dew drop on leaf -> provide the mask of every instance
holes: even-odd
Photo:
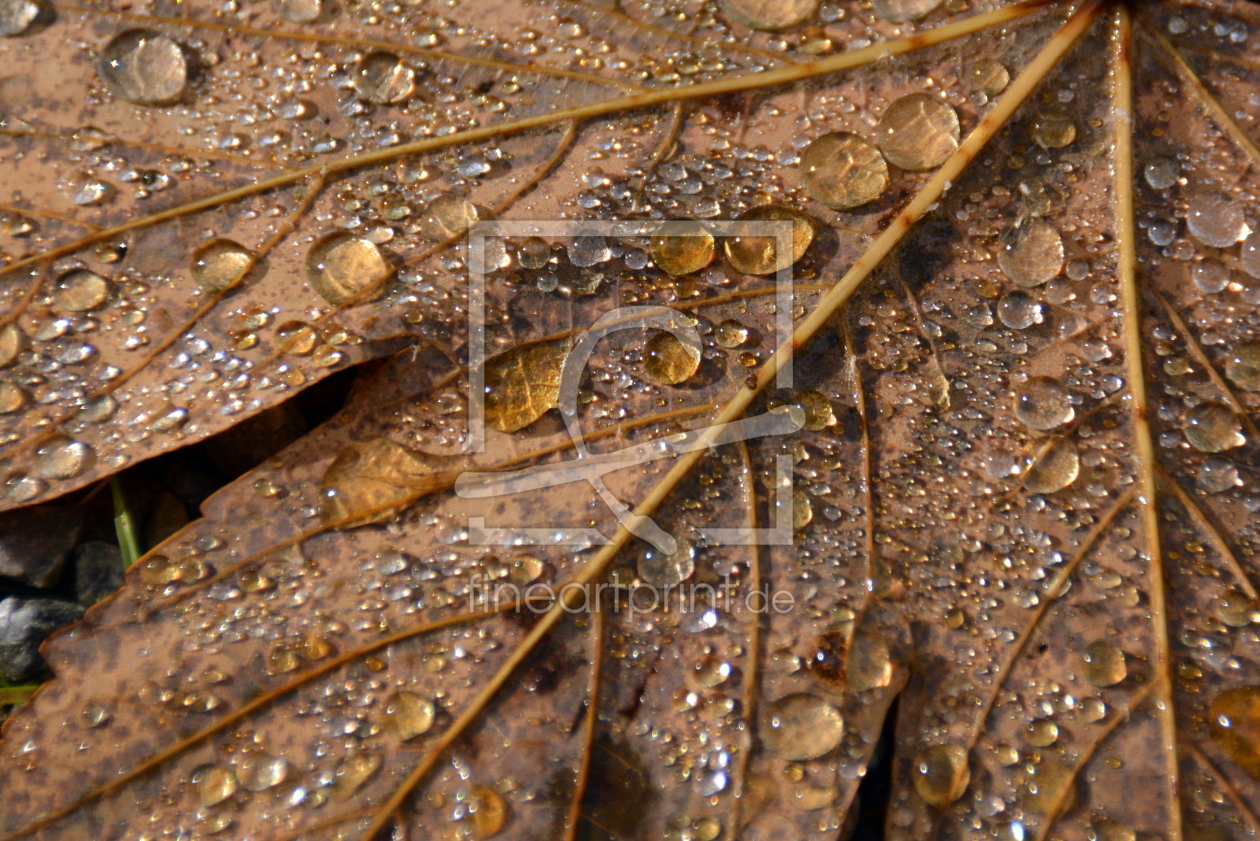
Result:
[[[305,24],[315,22],[319,17],[322,11],[322,0],[277,0],[276,6],[280,16],[293,23]]]
[[[743,344],[748,340],[749,332],[746,326],[739,322],[732,319],[728,319],[721,322],[715,327],[714,336],[716,343],[721,347],[729,349],[737,347]]]
[[[517,252],[517,258],[522,268],[533,270],[540,269],[547,265],[550,260],[551,254],[550,246],[547,241],[539,237],[529,237],[522,242]]]
[[[10,382],[0,382],[0,414],[8,414],[19,410],[27,404],[29,398],[22,388]]]
[[[794,693],[779,699],[768,706],[761,731],[763,742],[772,753],[785,760],[800,761],[821,757],[837,747],[845,734],[845,722],[836,707],[819,697],[808,693]]]
[[[1045,149],[1058,149],[1068,146],[1075,140],[1077,132],[1076,125],[1068,115],[1058,110],[1045,110],[1040,112],[1032,119],[1029,129],[1032,140]]]
[[[1109,641],[1100,639],[1088,645],[1082,654],[1083,674],[1088,682],[1097,687],[1105,687],[1112,686],[1124,680],[1127,675],[1127,666],[1124,652],[1117,646]]]
[[[1214,402],[1206,402],[1190,410],[1187,414],[1183,429],[1187,439],[1194,448],[1205,453],[1218,453],[1245,444],[1245,439],[1238,416],[1225,404]]]
[[[40,5],[34,0],[0,0],[0,36],[12,37],[22,35],[34,24],[39,17],[41,10]]]
[[[1143,173],[1149,185],[1156,190],[1166,190],[1175,184],[1180,174],[1180,166],[1175,159],[1161,157],[1148,162],[1143,169]]]
[[[657,266],[668,274],[675,277],[689,274],[704,268],[712,261],[715,251],[714,237],[700,223],[688,220],[672,223],[670,235],[653,235],[650,245],[650,254]]]
[[[1025,740],[1034,747],[1048,747],[1056,742],[1060,734],[1060,730],[1057,724],[1049,719],[1037,719],[1027,725],[1024,732]]]
[[[970,781],[970,769],[966,747],[954,744],[940,744],[926,749],[915,757],[913,768],[913,780],[916,791],[929,804],[938,808],[945,808],[963,795]]]
[[[224,801],[236,792],[238,786],[237,777],[232,770],[211,764],[207,764],[195,769],[191,777],[191,782],[196,793],[198,800],[202,806],[213,806]]]
[[[1052,430],[1071,421],[1075,416],[1075,411],[1072,405],[1070,392],[1056,379],[1044,376],[1031,378],[1018,389],[1016,401],[1016,414],[1019,420],[1032,429],[1040,431]]]
[[[363,752],[348,757],[338,764],[333,783],[333,800],[344,801],[350,799],[367,780],[379,770],[383,761],[379,754]]]
[[[97,701],[88,701],[80,711],[78,721],[82,727],[90,729],[98,728],[107,725],[112,718],[109,708]]]
[[[679,540],[675,553],[667,554],[655,548],[646,549],[640,554],[637,564],[638,573],[645,583],[658,590],[666,590],[679,585],[691,577],[695,570],[695,549],[690,543]]]
[[[943,0],[873,0],[872,5],[876,12],[885,20],[892,23],[901,23],[911,21],[923,17],[940,5]]]
[[[479,214],[475,205],[464,197],[452,194],[443,194],[429,203],[421,213],[420,226],[422,236],[433,243],[443,242],[466,233],[470,226],[478,220]]]
[[[389,700],[385,713],[385,726],[394,737],[402,741],[407,741],[425,733],[431,728],[435,715],[435,706],[431,700],[413,692],[400,691]]]
[[[1017,290],[1008,293],[999,300],[997,307],[997,317],[1004,325],[1013,329],[1026,329],[1044,320],[1043,307],[1035,298],[1026,292]]]
[[[650,338],[645,348],[644,369],[648,376],[657,383],[668,385],[677,385],[687,380],[698,370],[701,359],[700,348],[683,341],[670,332],[659,331]]]
[[[504,798],[491,788],[486,786],[478,786],[473,789],[470,810],[474,830],[478,839],[486,839],[498,834],[506,826],[508,818],[508,807]]]
[[[1043,284],[1057,276],[1062,267],[1064,259],[1064,248],[1058,230],[1042,219],[1035,218],[1024,221],[1009,228],[1002,235],[997,256],[998,265],[1008,277],[1020,286],[1033,287]]]
[[[123,99],[136,104],[154,106],[171,104],[179,100],[183,94],[188,80],[188,61],[182,48],[176,41],[161,33],[145,29],[131,29],[116,36],[103,48],[98,64],[98,73],[113,93]]]
[[[939,97],[928,93],[914,93],[902,97],[891,104],[880,119],[876,129],[877,145],[889,163],[907,171],[926,171],[940,166],[959,146],[961,131],[957,114],[952,106]]]
[[[1225,367],[1226,376],[1238,387],[1248,392],[1260,392],[1260,343],[1245,343],[1239,345],[1232,350],[1226,358]],[[0,335],[0,346],[5,338]],[[4,353],[0,353],[1,360]]]
[[[1244,240],[1240,255],[1240,262],[1244,271],[1253,278],[1260,279],[1260,231],[1250,233]]]
[[[810,143],[802,153],[800,163],[802,186],[812,199],[828,207],[839,210],[852,209],[871,202],[880,196],[888,183],[888,169],[884,158],[876,148],[855,134],[844,132],[822,135]]]
[[[105,278],[89,270],[79,269],[63,275],[57,282],[54,292],[54,303],[61,309],[74,312],[82,312],[94,309],[102,305],[108,298],[112,290],[112,284]]]
[[[1209,722],[1212,737],[1229,758],[1252,777],[1260,778],[1260,686],[1245,686],[1228,690],[1217,697],[1209,706]]]
[[[823,395],[816,391],[805,391],[796,395],[792,402],[803,410],[805,416],[804,429],[811,431],[820,431],[837,423],[833,408],[829,400]]]
[[[241,786],[248,791],[263,791],[280,784],[287,778],[289,766],[286,759],[264,752],[258,752],[245,755],[237,762],[237,776]]]
[[[794,489],[792,493],[792,514],[793,530],[799,530],[805,528],[813,520],[814,510],[812,501],[808,493],[800,489]]]
[[[816,226],[813,219],[801,211],[777,205],[763,205],[752,208],[738,216],[738,220],[759,221],[783,221],[792,222],[792,253],[776,260],[776,238],[772,236],[739,236],[725,237],[723,241],[724,253],[731,266],[740,272],[753,275],[768,275],[792,265],[804,257],[816,234]]]
[[[369,300],[374,291],[378,291],[392,272],[392,268],[374,243],[346,232],[335,232],[325,236],[312,246],[307,256],[306,267],[308,280],[316,292],[331,304],[339,306],[353,302],[360,303]]]
[[[73,440],[67,436],[59,435],[51,438],[36,451],[35,469],[43,476],[50,479],[69,479],[79,475],[92,465],[95,459],[95,454],[91,446],[83,442]]]
[[[299,321],[290,321],[279,325],[276,329],[276,335],[278,343],[285,353],[302,356],[310,353],[314,348],[318,338],[315,331],[309,324]]]
[[[752,29],[768,31],[782,29],[797,25],[811,18],[819,5],[819,0],[720,0],[720,8],[737,22]]]
[[[24,336],[15,323],[11,322],[0,327],[0,369],[13,363],[24,346]]]
[[[1202,291],[1209,293],[1218,293],[1225,290],[1228,286],[1230,281],[1230,271],[1227,266],[1217,260],[1204,260],[1193,265],[1191,272],[1192,279],[1196,287]]]
[[[1186,215],[1187,227],[1193,236],[1206,245],[1221,248],[1229,247],[1238,242],[1246,232],[1246,222],[1242,203],[1224,195],[1209,192],[1196,194],[1190,198]]]
[[[229,239],[214,239],[198,247],[192,254],[191,273],[194,280],[201,289],[212,294],[224,291],[235,285],[242,279],[252,266],[253,254],[243,246]]]
[[[393,516],[395,507],[436,488],[441,480],[430,468],[434,462],[422,454],[386,438],[376,438],[346,446],[330,464],[320,481],[322,502],[320,515],[324,523],[336,523],[346,527],[381,521]]]
[[[388,51],[378,50],[367,54],[355,68],[352,77],[354,89],[359,98],[370,103],[393,105],[404,102],[415,93],[415,71],[397,55]]]
[[[854,636],[848,655],[847,678],[849,691],[862,692],[872,689],[886,687],[891,683],[893,675],[893,659],[887,642],[881,634],[866,630],[859,630]]]
[[[1076,445],[1070,439],[1055,437],[1041,446],[1024,475],[1023,488],[1031,493],[1044,494],[1057,492],[1071,485],[1079,477],[1080,459]]]
[[[993,59],[981,58],[971,64],[967,71],[967,80],[988,96],[994,96],[1002,92],[1008,86],[1010,79],[1009,72],[1003,64]]]

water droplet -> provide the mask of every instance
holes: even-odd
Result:
[[[1008,277],[1020,286],[1033,287],[1043,284],[1057,276],[1062,267],[1064,259],[1064,247],[1058,230],[1042,219],[1034,218],[1016,224],[1003,233],[997,256],[998,265]]]
[[[816,391],[806,391],[796,395],[792,402],[803,410],[805,415],[804,429],[811,431],[820,431],[836,424],[836,419],[832,405],[825,396]]]
[[[986,58],[982,58],[971,65],[967,73],[968,80],[985,94],[991,97],[1000,93],[1009,85],[1010,77],[1008,70],[998,61]]]
[[[913,780],[915,788],[922,799],[930,805],[939,808],[947,807],[963,795],[970,781],[970,769],[967,750],[963,745],[943,744],[928,748],[915,757],[913,769]]]
[[[326,470],[320,482],[322,501],[320,514],[323,522],[347,528],[388,519],[396,512],[397,508],[439,487],[443,480],[434,469],[434,462],[423,454],[384,437],[351,443],[340,452]]]
[[[1228,286],[1231,278],[1229,267],[1215,260],[1204,260],[1194,264],[1191,271],[1192,279],[1196,287],[1205,292],[1212,293],[1218,293],[1225,290]]]
[[[1029,723],[1026,727],[1024,733],[1026,741],[1035,747],[1048,747],[1057,741],[1060,731],[1058,725],[1050,719],[1038,719]]]
[[[324,237],[314,244],[308,253],[306,267],[308,280],[317,293],[331,304],[341,306],[351,302],[362,303],[372,298],[378,292],[392,272],[392,267],[374,243],[345,232],[334,232]]]
[[[1075,124],[1067,114],[1056,110],[1047,110],[1038,113],[1032,120],[1029,129],[1031,137],[1038,145],[1048,149],[1056,149],[1068,146],[1075,140],[1077,132]]]
[[[492,428],[505,432],[515,432],[532,424],[557,405],[561,370],[568,353],[568,344],[560,339],[521,345],[497,355],[487,361],[485,376],[486,395],[484,408],[486,421]]]
[[[539,237],[529,237],[523,241],[517,252],[517,258],[522,268],[533,270],[542,268],[547,265],[550,260],[551,254],[550,246],[547,241]]]
[[[8,414],[19,410],[25,406],[29,399],[27,394],[17,385],[7,382],[0,382],[0,414]]]
[[[431,242],[443,242],[463,235],[479,217],[478,208],[464,197],[452,194],[443,194],[428,204],[421,214],[420,223],[421,235]]]
[[[1226,405],[1215,402],[1206,402],[1188,411],[1183,429],[1187,439],[1197,450],[1207,453],[1218,453],[1236,447],[1242,446],[1245,442],[1238,416]]]
[[[236,792],[238,784],[236,775],[231,769],[223,768],[212,764],[201,766],[193,771],[191,782],[202,806],[212,806],[222,802]]]
[[[435,715],[435,707],[432,701],[414,692],[402,691],[395,694],[390,700],[386,708],[386,727],[398,740],[407,741],[425,733],[431,728]]]
[[[78,719],[80,726],[90,729],[101,727],[109,723],[112,717],[108,708],[99,702],[95,701],[88,701],[80,711]]]
[[[322,0],[277,0],[277,10],[280,16],[294,23],[305,24],[315,22],[319,17],[322,11]]]
[[[1218,696],[1211,704],[1209,710],[1209,721],[1212,737],[1229,758],[1252,777],[1260,778],[1260,686],[1246,686],[1229,690]]]
[[[1044,320],[1043,307],[1034,297],[1026,292],[1017,290],[1008,293],[998,302],[997,309],[998,318],[1004,325],[1013,329],[1026,329]]]
[[[695,569],[695,548],[685,541],[679,540],[677,550],[672,554],[666,554],[654,548],[644,550],[638,559],[637,570],[640,577],[651,587],[661,591],[677,586],[691,577]]]
[[[1059,437],[1055,437],[1043,444],[1025,474],[1023,482],[1023,488],[1031,493],[1043,494],[1054,493],[1071,485],[1079,476],[1080,461],[1077,447],[1071,440]]]
[[[644,369],[648,376],[659,384],[676,385],[688,380],[699,368],[701,356],[699,347],[683,341],[670,332],[658,331],[647,343],[644,360]]]
[[[1149,185],[1154,189],[1161,191],[1167,189],[1175,184],[1180,173],[1180,166],[1176,160],[1168,158],[1157,158],[1145,164],[1144,175]]]
[[[848,689],[853,692],[862,692],[872,689],[886,687],[891,683],[893,675],[893,660],[886,639],[880,634],[865,629],[855,632],[848,656]]]
[[[72,175],[66,183],[66,189],[69,199],[73,204],[81,206],[93,206],[101,204],[112,198],[115,193],[114,188],[108,183],[88,172],[80,171]]]
[[[940,5],[943,0],[872,0],[872,5],[877,13],[888,22],[895,23],[901,23],[918,19],[926,15]]]
[[[838,746],[845,733],[845,723],[838,709],[821,698],[808,693],[796,693],[785,696],[770,704],[766,711],[761,733],[762,741],[772,753],[785,760],[794,761],[813,759],[825,755]]]
[[[767,31],[788,28],[799,24],[813,17],[819,4],[819,0],[720,0],[719,4],[722,10],[737,22],[751,29]]]
[[[0,327],[0,369],[13,363],[25,345],[25,337],[15,323],[11,322]]]
[[[1215,612],[1217,616],[1226,626],[1236,628],[1244,627],[1260,619],[1260,611],[1256,601],[1242,591],[1230,589],[1222,597]]]
[[[1083,674],[1088,682],[1097,687],[1108,687],[1123,681],[1127,675],[1127,668],[1124,651],[1109,641],[1100,639],[1088,645],[1082,654]]]
[[[1220,194],[1208,192],[1192,196],[1189,201],[1186,218],[1190,233],[1201,242],[1207,245],[1222,248],[1231,246],[1240,240],[1247,231],[1243,206],[1241,202]]]
[[[651,238],[650,253],[657,266],[670,275],[675,277],[689,274],[704,268],[712,261],[715,251],[714,237],[700,223],[688,220],[671,224],[671,231],[669,235],[658,235]]]
[[[226,239],[216,239],[203,244],[194,251],[192,256],[191,273],[193,279],[201,289],[211,294],[216,294],[232,287],[242,280],[253,265],[253,254],[239,243]]]
[[[787,268],[804,257],[816,234],[816,226],[814,220],[806,214],[795,209],[776,205],[763,205],[752,208],[738,216],[738,220],[759,221],[783,221],[792,222],[792,253],[776,260],[776,236],[736,236],[723,238],[723,246],[726,258],[733,268],[745,274],[768,275]]]
[[[356,94],[362,99],[372,103],[392,105],[402,103],[412,96],[415,90],[415,71],[410,67],[396,54],[378,50],[367,54],[353,72],[353,83]]]
[[[1241,249],[1240,260],[1242,268],[1253,278],[1260,279],[1260,230],[1248,235],[1244,241]]]
[[[748,340],[749,330],[740,322],[728,319],[719,323],[715,328],[714,334],[715,340],[719,346],[728,349],[737,347],[743,344]]]
[[[1030,379],[1019,388],[1016,403],[1016,414],[1020,421],[1034,430],[1045,431],[1051,430],[1071,421],[1075,416],[1075,411],[1072,405],[1070,392],[1056,379],[1049,377],[1035,377]]]
[[[889,163],[908,171],[924,171],[938,167],[958,148],[961,136],[959,120],[952,106],[939,97],[928,93],[913,93],[898,99],[885,111],[877,126],[877,144]]]
[[[239,759],[237,765],[237,776],[242,787],[249,791],[262,791],[273,787],[283,782],[288,775],[288,762],[282,757],[277,757],[265,752],[247,754]]]
[[[808,493],[800,489],[792,489],[792,518],[794,530],[800,530],[804,528],[813,520],[814,512],[812,501]]]
[[[1251,392],[1260,392],[1260,343],[1246,343],[1235,347],[1225,360],[1225,372],[1227,377],[1241,389]],[[0,345],[4,345],[4,337],[0,335]],[[0,351],[0,360],[5,355]]]
[[[479,840],[489,838],[504,830],[508,818],[508,807],[506,802],[497,792],[486,786],[478,786],[473,789],[470,810],[474,831]]]
[[[98,73],[113,93],[123,99],[136,104],[154,106],[172,104],[180,99],[186,87],[188,76],[188,63],[182,47],[175,41],[162,33],[144,29],[132,29],[117,35],[103,48],[98,65]]]
[[[383,761],[380,755],[372,753],[360,753],[349,757],[339,763],[335,773],[333,785],[333,799],[341,801],[350,799],[366,781],[378,771]]]
[[[95,453],[88,444],[73,440],[65,436],[58,435],[50,439],[36,451],[35,470],[48,479],[68,479],[78,476],[90,467],[95,462]]]
[[[0,0],[0,36],[12,37],[22,35],[34,24],[41,14],[41,6],[34,0]]]
[[[881,195],[888,183],[888,169],[884,158],[876,148],[855,134],[844,132],[825,134],[811,142],[802,153],[800,163],[802,186],[812,199],[833,209],[843,210],[855,208],[873,201]]]
[[[54,293],[54,301],[59,308],[75,312],[89,311],[103,305],[112,292],[112,284],[105,278],[89,270],[79,269],[65,274],[58,280]]]

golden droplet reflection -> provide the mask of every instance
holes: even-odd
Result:
[[[487,786],[476,786],[472,792],[472,801],[470,811],[474,830],[478,839],[486,839],[498,834],[506,826],[509,812],[507,803],[495,790]]]
[[[712,261],[715,251],[714,237],[701,223],[690,220],[670,223],[670,234],[653,236],[650,245],[650,253],[653,260],[660,269],[675,277],[689,274],[705,267]]]
[[[908,171],[925,171],[940,166],[959,146],[961,131],[957,113],[950,105],[938,96],[926,93],[914,93],[902,97],[890,105],[877,124],[877,144],[889,163]]]
[[[753,275],[768,275],[792,265],[804,257],[816,234],[816,224],[810,216],[796,209],[777,205],[761,205],[748,210],[738,216],[738,220],[761,221],[783,221],[792,222],[792,250],[790,255],[777,256],[776,236],[742,236],[724,237],[723,242],[724,253],[731,266],[740,272]]]
[[[425,733],[430,729],[434,721],[436,709],[432,701],[416,693],[408,691],[399,691],[389,701],[386,708],[386,727],[398,740],[407,741]]]
[[[676,385],[685,381],[695,374],[699,367],[701,359],[700,348],[683,341],[668,331],[659,331],[650,338],[645,349],[644,370],[651,379],[660,384],[669,385]]]
[[[236,792],[238,786],[236,774],[230,769],[210,764],[195,769],[190,780],[200,802],[202,806],[212,806],[222,802]]]
[[[561,372],[570,346],[565,340],[557,339],[521,345],[497,355],[487,361],[485,373],[485,420],[491,427],[503,432],[515,432],[532,424],[557,405]]]
[[[249,271],[253,263],[253,254],[243,246],[236,242],[228,239],[214,239],[198,247],[192,254],[191,273],[193,279],[201,289],[211,294],[216,294],[232,287],[239,283]]]
[[[378,292],[392,273],[393,269],[374,243],[343,231],[328,234],[313,245],[308,254],[306,264],[307,277],[312,287],[324,299],[335,306],[368,301]]]
[[[1011,280],[1023,287],[1033,287],[1041,285],[1056,277],[1061,269],[1065,258],[1064,248],[1059,231],[1041,218],[1033,218],[1017,223],[1006,230],[1002,235],[997,256],[998,265]]]
[[[1260,392],[1260,343],[1243,343],[1232,349],[1225,359],[1225,374],[1237,387],[1250,392]],[[0,348],[5,345],[5,337],[0,333]],[[3,366],[4,352],[0,350],[0,366]]]
[[[724,12],[737,22],[751,29],[769,31],[795,26],[813,17],[819,4],[819,0],[719,0],[719,5]]]
[[[479,213],[475,205],[463,196],[452,194],[443,194],[429,203],[421,213],[420,224],[421,235],[430,242],[440,243],[462,235],[479,219]]]
[[[1246,441],[1242,431],[1240,419],[1231,408],[1221,403],[1207,402],[1195,407],[1188,412],[1183,428],[1187,440],[1198,450],[1205,453],[1217,453],[1243,445]]]
[[[1032,120],[1029,127],[1030,134],[1035,142],[1044,148],[1051,149],[1063,148],[1069,145],[1075,140],[1077,132],[1076,125],[1068,115],[1058,110],[1045,110],[1038,113]]]
[[[348,757],[338,764],[333,781],[333,800],[344,801],[353,797],[360,787],[378,771],[383,761],[379,754],[363,752]]]
[[[967,750],[964,746],[955,744],[942,744],[927,748],[915,757],[913,769],[913,783],[920,797],[931,806],[944,809],[963,795],[970,781],[970,769]]]
[[[25,345],[25,337],[13,321],[0,327],[0,368],[6,367],[14,362]]]
[[[322,0],[276,0],[277,11],[280,16],[293,23],[305,24],[315,22],[319,17],[322,11]]]
[[[1078,478],[1080,470],[1080,460],[1078,450],[1074,442],[1063,437],[1054,437],[1043,443],[1038,450],[1024,475],[1023,488],[1031,493],[1042,494],[1054,493],[1069,486]]]
[[[924,16],[941,4],[944,0],[872,0],[872,6],[881,17],[892,23],[901,23],[918,19]]]
[[[876,148],[855,134],[844,132],[825,134],[811,142],[801,155],[802,186],[812,199],[833,209],[844,210],[855,208],[871,202],[880,196],[888,183],[888,169],[884,158]]]
[[[18,411],[28,403],[29,398],[22,388],[10,382],[0,382],[0,414],[8,414]]]
[[[1075,416],[1071,392],[1056,379],[1042,376],[1031,378],[1017,389],[1015,411],[1019,420],[1032,429],[1040,431],[1050,431],[1073,420]]]
[[[1252,685],[1227,690],[1216,698],[1209,707],[1209,722],[1212,738],[1232,761],[1254,778],[1260,778],[1260,686]]]
[[[1087,681],[1097,687],[1107,687],[1122,682],[1127,675],[1127,666],[1124,652],[1117,646],[1109,641],[1100,639],[1088,645],[1082,654],[1083,672]]]
[[[136,104],[153,106],[174,104],[182,97],[188,78],[188,63],[182,47],[167,35],[147,29],[130,29],[116,36],[102,49],[97,67],[99,75],[113,93],[123,99]]]
[[[1010,80],[1009,72],[1004,65],[994,59],[981,58],[970,65],[966,74],[969,81],[988,96],[995,96],[1006,88]]]
[[[258,752],[242,756],[237,763],[237,778],[244,789],[255,792],[267,790],[284,782],[288,775],[289,765],[286,759],[263,752]]]
[[[321,518],[324,523],[352,527],[381,521],[393,516],[397,509],[422,496],[449,484],[449,477],[435,469],[437,460],[388,439],[378,438],[349,444],[336,457],[325,472],[320,483],[322,501]]]
[[[352,80],[355,92],[364,101],[379,104],[393,105],[405,102],[415,91],[415,71],[396,54],[379,49],[367,54],[353,71]]]
[[[785,696],[770,704],[766,710],[760,733],[765,746],[775,755],[789,761],[807,760],[823,756],[839,745],[845,733],[845,723],[838,709],[818,696],[806,693],[796,693]]]
[[[64,310],[75,312],[89,311],[97,308],[106,302],[111,294],[113,286],[109,280],[89,270],[79,269],[67,273],[60,278],[54,290],[54,300],[57,307]]]

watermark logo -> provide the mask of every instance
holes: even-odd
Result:
[[[603,478],[608,474],[687,453],[742,441],[789,434],[801,428],[804,420],[802,410],[793,407],[633,445],[611,453],[591,454],[581,432],[578,415],[579,389],[583,373],[600,340],[617,331],[653,329],[666,331],[699,357],[702,340],[691,319],[681,312],[664,306],[630,306],[611,308],[584,329],[562,365],[557,404],[574,449],[574,458],[510,471],[464,474],[456,481],[455,492],[465,499],[488,499],[579,482],[588,483],[621,525],[664,554],[676,553],[679,541],[649,517],[639,517],[609,490]],[[469,230],[470,300],[469,404],[470,408],[469,451],[483,452],[485,443],[486,297],[487,265],[490,254],[503,252],[493,241],[507,237],[540,237],[601,245],[606,237],[702,235],[691,222],[493,222],[476,224]],[[772,526],[765,528],[701,528],[700,535],[707,545],[784,545],[792,543],[792,457],[777,457]],[[484,545],[551,545],[588,546],[606,544],[611,538],[596,529],[544,525],[525,528],[487,526],[485,517],[469,518],[469,543]],[[775,243],[776,253],[791,253],[793,225],[790,221],[712,220],[704,228],[715,237],[760,237]],[[784,265],[774,274],[777,346],[785,346],[791,337],[792,278],[790,265]],[[776,387],[789,389],[793,383],[790,356],[776,374]]]

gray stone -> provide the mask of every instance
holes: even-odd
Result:
[[[48,670],[38,651],[39,644],[55,631],[82,618],[83,608],[77,604],[53,599],[26,599],[11,597],[0,601],[0,673],[9,681],[19,683],[48,675]]]
[[[19,580],[40,588],[49,587],[57,583],[68,554],[77,541],[83,525],[84,516],[82,510],[76,507],[50,503],[0,514],[0,575]]]
[[[124,582],[124,569],[121,549],[114,544],[102,541],[89,541],[76,547],[72,555],[76,601],[84,607],[91,606],[120,588]]]

